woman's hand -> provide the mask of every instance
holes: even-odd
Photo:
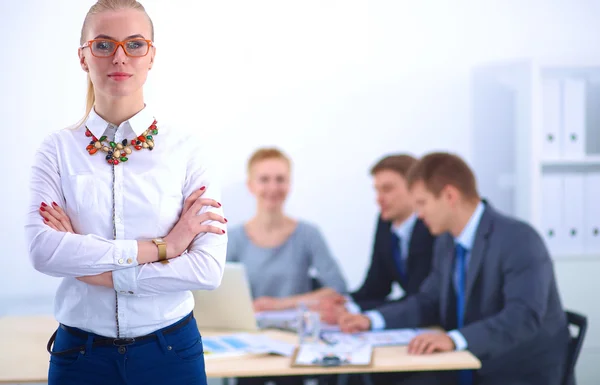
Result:
[[[318,310],[321,316],[321,320],[329,324],[337,324],[343,314],[344,315],[347,311],[345,305],[347,301],[345,297],[341,295],[336,293],[336,294],[324,297],[319,300]]]
[[[276,310],[282,310],[286,308],[286,306],[283,299],[279,298],[263,296],[263,297],[256,298],[253,302],[253,307],[255,312],[267,311]]]
[[[69,218],[62,209],[54,201],[49,205],[44,202],[42,202],[39,210],[45,224],[51,228],[57,231],[64,232],[75,233],[73,229]]]
[[[205,233],[224,234],[226,231],[216,226],[205,224],[208,221],[217,221],[224,224],[228,221],[223,217],[213,212],[208,211],[198,215],[198,212],[205,206],[220,208],[221,204],[212,199],[205,198],[201,198],[202,194],[206,191],[204,186],[190,195],[185,201],[183,209],[179,220],[168,234],[163,238],[167,244],[167,258],[169,259],[177,257],[183,253],[189,246],[195,237],[201,233]]]

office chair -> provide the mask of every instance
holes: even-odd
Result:
[[[568,325],[577,327],[577,334],[571,337],[568,350],[566,371],[562,383],[564,385],[575,385],[575,368],[584,340],[588,324],[587,317],[581,314],[569,311],[564,311],[567,317]]]

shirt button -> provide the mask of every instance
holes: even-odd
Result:
[[[116,219],[116,223],[120,223],[119,224],[123,221],[122,220],[120,216],[117,216]]]
[[[128,264],[131,264],[132,262],[132,258],[128,258],[127,261]]]
[[[126,292],[127,291],[122,291],[124,290],[120,291],[121,294],[125,294]]]
[[[120,264],[123,264],[124,262],[124,261],[122,258],[118,260],[119,265]]]
[[[134,294],[134,292],[132,291],[127,292],[130,294]]]

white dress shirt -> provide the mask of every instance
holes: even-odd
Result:
[[[220,199],[220,186],[210,173],[198,139],[167,126],[157,117],[158,135],[154,136],[155,149],[133,150],[127,161],[112,167],[105,159],[106,154],[100,151],[92,156],[85,150],[91,139],[85,135],[86,126],[97,139],[104,135],[118,143],[141,135],[155,121],[151,111],[147,107],[117,127],[105,121],[93,110],[83,126],[73,129],[64,129],[50,134],[43,142],[35,157],[31,175],[31,198],[25,229],[31,261],[37,271],[62,279],[55,298],[55,316],[58,322],[108,337],[117,337],[116,305],[118,300],[119,337],[133,337],[147,334],[176,322],[193,310],[194,300],[190,290],[214,289],[220,284],[226,258],[227,234],[200,233],[184,253],[167,264],[157,263],[137,265],[137,241],[166,236],[179,219],[185,198],[203,186],[207,186],[203,198]],[[76,234],[55,231],[44,223],[38,211],[42,201],[49,205],[54,202],[61,206],[69,217]],[[75,277],[95,275],[112,270],[114,289],[79,282]],[[223,210],[210,207],[210,211],[223,215]],[[225,229],[224,225],[214,221],[215,226]],[[199,213],[208,210],[205,206]]]

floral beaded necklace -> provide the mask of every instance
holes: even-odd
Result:
[[[86,149],[90,155],[95,155],[99,150],[106,154],[107,163],[114,165],[128,161],[128,156],[133,152],[132,147],[137,151],[145,148],[151,151],[155,147],[154,136],[158,134],[157,120],[154,120],[147,130],[146,130],[138,137],[130,140],[124,139],[120,142],[108,141],[106,136],[103,136],[99,139],[96,138],[86,126],[85,136],[93,138]]]

